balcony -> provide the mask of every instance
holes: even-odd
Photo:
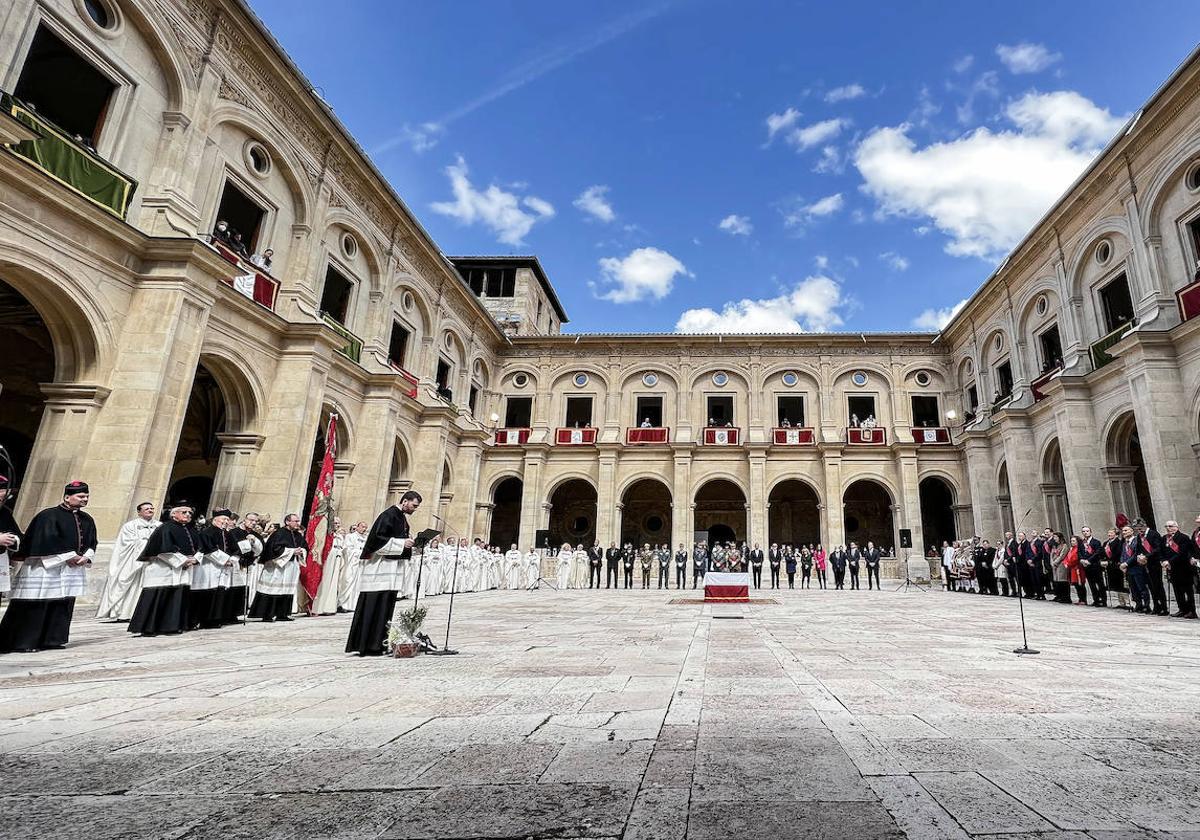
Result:
[[[778,427],[773,429],[772,434],[773,444],[779,446],[797,446],[812,445],[815,441],[813,428],[799,427]]]
[[[37,139],[25,140],[8,147],[12,153],[115,217],[124,220],[137,183],[130,177],[114,167],[93,151],[75,140],[66,132],[25,107],[6,93],[0,93],[0,111],[39,134]]]
[[[568,446],[594,445],[596,441],[597,431],[594,427],[563,427],[556,429],[555,445]]]
[[[740,429],[735,427],[710,427],[703,428],[701,440],[704,446],[736,446],[740,444]]]
[[[1181,318],[1185,323],[1200,314],[1200,278],[1194,282],[1177,291],[1176,296]]]
[[[641,427],[627,429],[626,441],[627,445],[665,444],[669,442],[669,427]]]
[[[1031,382],[1031,390],[1035,403],[1039,402],[1047,396],[1041,389],[1048,382],[1062,369],[1062,365],[1058,364],[1047,370]]]
[[[247,262],[223,243],[210,236],[200,238],[240,273],[230,278],[222,278],[222,282],[230,286],[236,291],[267,309],[273,311],[281,283],[264,270]]]
[[[855,427],[851,427],[847,429],[847,443],[853,445],[886,445],[886,430],[880,427],[871,428]]]
[[[527,427],[523,428],[505,428],[497,429],[495,433],[495,444],[501,446],[515,446],[527,444],[530,434],[530,428]]]
[[[1099,370],[1115,360],[1107,351],[1121,340],[1129,330],[1135,326],[1136,320],[1128,323],[1121,325],[1097,341],[1090,345],[1090,352],[1094,370]]]
[[[417,377],[402,367],[396,364],[389,359],[388,364],[391,369],[400,376],[402,380],[406,383],[404,393],[409,397],[414,399],[417,395],[419,381]]]
[[[357,363],[361,362],[363,340],[353,333],[329,314],[322,312],[321,316],[326,325],[342,338],[346,340],[345,344],[338,351],[351,360]]]
[[[926,445],[941,444],[945,445],[952,443],[950,431],[947,427],[917,427],[911,429],[914,442],[918,444]]]

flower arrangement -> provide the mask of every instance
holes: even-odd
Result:
[[[392,656],[401,658],[414,656],[420,648],[417,640],[417,636],[427,615],[427,608],[423,606],[418,606],[400,612],[387,626],[387,634],[385,638],[385,646]]]

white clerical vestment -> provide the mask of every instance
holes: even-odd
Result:
[[[283,548],[279,557],[261,564],[263,568],[258,579],[256,591],[265,595],[280,596],[295,596],[299,582],[301,566],[307,562],[307,551],[303,548]]]
[[[344,554],[347,536],[343,534],[336,534],[323,564],[322,575],[312,607],[313,611],[319,614],[331,614],[336,612],[338,605],[338,595],[344,560]]]
[[[582,589],[586,587],[589,567],[589,557],[586,550],[581,549],[574,551],[573,558],[573,570],[572,583],[574,588]]]
[[[100,599],[96,617],[100,619],[113,619],[126,621],[130,619],[142,590],[145,564],[138,560],[151,534],[162,524],[155,520],[148,521],[138,517],[124,524],[119,531],[112,550],[105,586]]]
[[[572,551],[564,549],[557,555],[557,583],[560,590],[570,588],[571,580],[573,553]]]
[[[48,600],[83,596],[86,592],[86,568],[91,565],[95,550],[89,549],[81,555],[87,563],[76,566],[69,566],[68,561],[77,555],[73,552],[26,558],[12,576],[11,599]]]
[[[442,550],[440,546],[427,546],[422,553],[423,575],[421,596],[433,596],[442,593]]]
[[[357,603],[362,570],[361,552],[365,542],[365,536],[355,531],[345,536],[343,552],[343,562],[342,573],[338,588],[338,606],[347,611],[352,611]]]
[[[199,552],[189,555],[177,552],[159,554],[147,562],[143,562],[144,568],[142,583],[144,588],[171,587],[191,584],[192,568],[184,566],[188,560],[193,559],[199,561],[203,555]]]
[[[360,592],[400,591],[403,584],[400,555],[405,551],[404,538],[392,537],[370,558],[363,559],[360,583]]]
[[[525,589],[536,589],[540,575],[541,556],[535,551],[532,550],[525,555],[524,582]]]
[[[516,590],[521,588],[521,576],[522,556],[518,549],[512,549],[505,555],[507,562],[506,588],[510,590]]]

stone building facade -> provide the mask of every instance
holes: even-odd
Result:
[[[906,529],[917,547],[974,532],[996,535],[1005,524],[1107,525],[1115,508],[1163,519],[1197,510],[1200,393],[1199,328],[1188,318],[1200,212],[1200,108],[1193,55],[941,334],[685,336],[561,334],[567,316],[536,257],[446,257],[241,0],[14,0],[0,18],[0,290],[0,435],[18,470],[18,519],[57,501],[64,480],[85,478],[102,536],[111,539],[138,502],[180,498],[279,515],[304,509],[328,417],[338,416],[336,500],[343,519],[368,519],[409,486],[425,494],[420,524],[441,519],[449,532],[529,545],[536,539],[690,543],[695,535],[834,544],[855,539],[894,547]],[[241,232],[248,252],[274,251],[268,270],[210,235],[221,218]],[[877,421],[869,434],[851,427],[851,414]]]

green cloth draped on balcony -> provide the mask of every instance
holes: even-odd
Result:
[[[322,320],[340,336],[349,342],[338,351],[355,362],[360,362],[363,345],[363,341],[328,313],[321,313]]]
[[[119,218],[124,219],[135,187],[134,181],[89,152],[63,132],[6,97],[5,107],[14,118],[36,130],[42,135],[41,139],[24,141],[11,147],[14,153],[34,164],[52,177],[81,194]]]

